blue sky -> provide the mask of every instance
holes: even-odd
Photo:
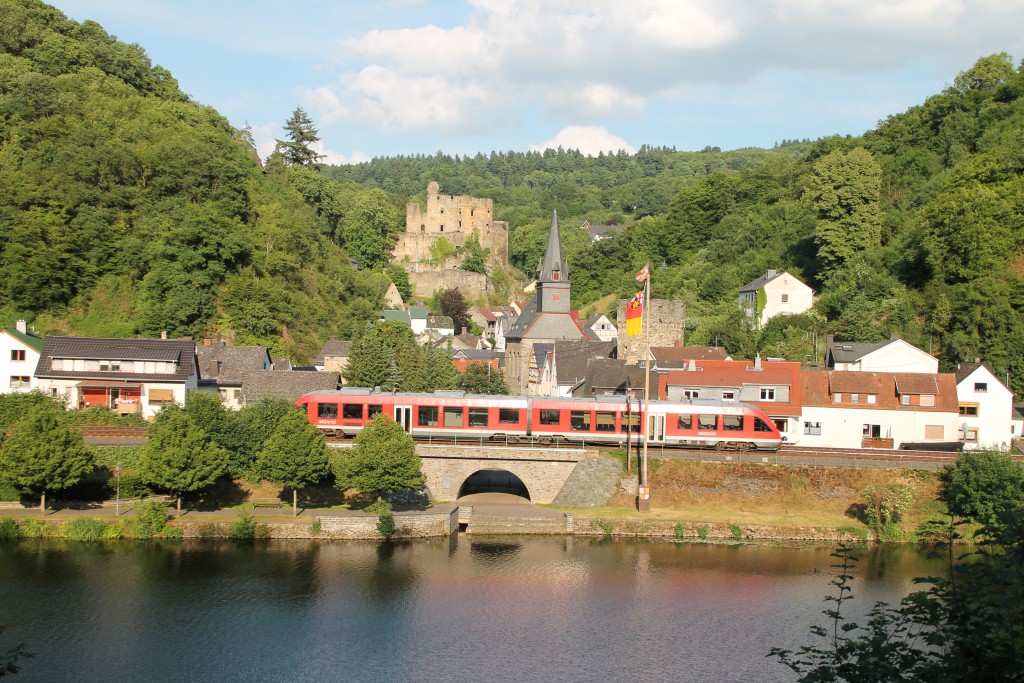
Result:
[[[940,91],[980,56],[1007,51],[1017,64],[1024,56],[1024,3],[1020,0],[379,0],[370,3],[339,0],[56,0],[53,4],[75,21],[93,20],[123,41],[142,45],[154,63],[169,69],[192,99],[215,108],[237,127],[250,124],[264,157],[297,104],[310,113],[319,130],[329,163],[359,162],[376,156],[542,149],[559,144],[595,155],[601,149],[634,151],[644,144],[680,149],[769,147],[785,139],[863,133],[889,114],[898,113]]]

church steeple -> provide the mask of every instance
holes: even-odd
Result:
[[[540,265],[538,280],[542,282],[563,281],[569,281],[569,271],[567,263],[563,260],[560,239],[557,217],[557,211],[554,211],[545,252]]]

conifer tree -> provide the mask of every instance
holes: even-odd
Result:
[[[318,131],[308,114],[299,106],[295,110],[284,126],[287,140],[277,140],[277,149],[281,151],[286,164],[290,165],[311,166],[318,166],[319,160],[325,157],[312,150],[311,146],[320,140]]]

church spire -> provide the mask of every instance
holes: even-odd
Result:
[[[545,252],[540,265],[538,281],[568,281],[569,277],[568,265],[563,259],[562,254],[557,216],[557,211],[554,211]]]

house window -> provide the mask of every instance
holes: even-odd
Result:
[[[21,389],[30,387],[30,376],[10,376],[10,389]]]
[[[865,424],[864,423],[862,431],[863,436],[867,438],[881,438],[881,425]]]
[[[906,406],[912,405],[911,404],[911,399],[910,395],[902,395],[901,398],[901,405]]]
[[[348,420],[361,420],[363,416],[363,404],[345,404],[343,408],[342,418]]]
[[[774,388],[770,388],[762,387],[760,390],[760,400],[765,401],[775,401],[775,396],[776,391]]]
[[[699,390],[694,390],[688,389],[683,391],[683,395],[687,401],[695,398],[699,398]]]
[[[100,372],[120,372],[120,361],[114,361],[102,360],[98,362],[98,368]]]
[[[968,428],[965,430],[963,430],[962,440],[969,443],[978,443],[978,428]]]
[[[486,427],[488,426],[488,408],[469,408],[469,427],[477,428]]]
[[[783,294],[782,293],[781,298],[782,303],[788,303],[788,294]]]
[[[735,393],[731,391],[727,392],[723,392],[722,396],[722,400],[729,401],[735,400]]]
[[[821,435],[821,422],[804,422],[804,435]]]
[[[841,403],[843,394],[840,392],[838,392],[833,395],[833,399],[834,403]]]
[[[338,415],[338,404],[334,403],[317,403],[317,417],[321,419],[336,419]]]
[[[857,393],[852,393],[850,397],[850,401],[853,403],[859,403],[859,394]]]
[[[873,394],[868,394],[866,395],[867,403],[870,404],[876,404],[877,402],[877,395]]]
[[[26,361],[26,351],[23,349],[11,349],[11,361]]]
[[[944,440],[944,427],[941,425],[925,425],[925,439],[930,440]]]
[[[974,385],[974,392],[987,392],[987,382],[976,382]]]
[[[959,415],[967,417],[979,417],[979,404],[961,404],[959,407]]]
[[[934,407],[935,403],[935,399],[934,395],[924,394],[920,396],[920,405],[923,407]]]

